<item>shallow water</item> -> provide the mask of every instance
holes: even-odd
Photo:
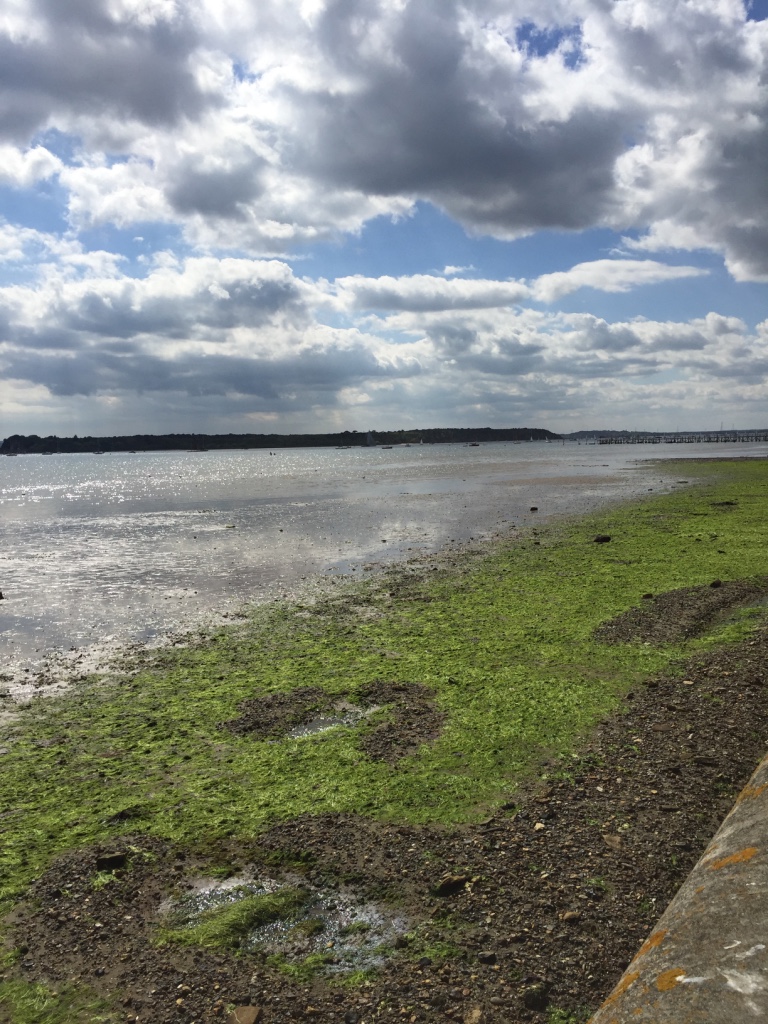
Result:
[[[768,454],[766,444],[609,446],[532,442],[358,449],[332,449],[27,456],[0,459],[0,669],[14,675],[54,650],[83,649],[109,641],[145,640],[243,605],[295,594],[312,575],[350,573],[524,525],[559,514],[584,512],[611,500],[676,486],[650,459]]]

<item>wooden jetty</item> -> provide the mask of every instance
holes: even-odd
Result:
[[[768,442],[768,429],[760,431],[725,431],[659,434],[639,433],[596,438],[598,444],[662,444],[729,443]]]

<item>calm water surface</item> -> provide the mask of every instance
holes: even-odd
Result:
[[[54,650],[85,647],[108,640],[146,639],[244,604],[290,595],[316,574],[361,573],[368,568],[558,514],[586,511],[608,501],[675,486],[678,470],[671,476],[648,460],[674,457],[768,455],[768,445],[702,445],[608,446],[535,442],[522,444],[452,445],[349,449],[64,455],[0,457],[0,671],[16,672]]]

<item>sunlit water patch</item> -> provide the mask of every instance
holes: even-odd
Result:
[[[0,461],[0,671],[18,678],[52,651],[97,649],[104,643],[147,639],[233,613],[243,604],[296,596],[312,577],[359,574],[391,562],[543,520],[555,514],[585,512],[609,500],[677,485],[643,459],[734,454],[718,445],[593,446],[533,443],[522,444],[426,445],[389,449],[370,448],[266,451],[182,452],[26,456]],[[765,446],[742,444],[737,454],[765,454]]]

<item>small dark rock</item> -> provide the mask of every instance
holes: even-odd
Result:
[[[710,583],[710,587],[716,589],[716,588],[720,588],[722,585],[722,581],[719,579],[715,579]]]
[[[612,539],[611,535],[603,534],[599,534],[594,537],[594,543],[602,544],[610,542]]]
[[[127,860],[127,855],[123,853],[108,853],[96,858],[96,870],[106,872],[112,872],[126,866]]]
[[[653,593],[649,592],[642,594],[641,596],[643,600],[649,600],[653,599],[654,595]]]
[[[548,986],[543,983],[539,983],[526,988],[522,997],[522,1001],[526,1008],[534,1011],[543,1012],[547,1007],[549,1002],[548,995]]]
[[[460,875],[448,875],[442,878],[432,890],[433,894],[439,896],[447,896],[456,894],[463,889],[470,880],[470,876],[462,874]]]
[[[425,956],[418,959],[418,966],[424,968],[422,967],[427,967],[432,965],[432,961],[430,957]]]
[[[538,511],[538,507],[536,506],[531,506],[530,509],[531,512],[536,512]]]
[[[478,952],[477,960],[481,963],[491,965],[495,964],[497,959],[496,953],[489,950]]]
[[[354,1010],[349,1010],[345,1013],[344,1018],[345,1024],[357,1024],[360,1018],[358,1012]]]

